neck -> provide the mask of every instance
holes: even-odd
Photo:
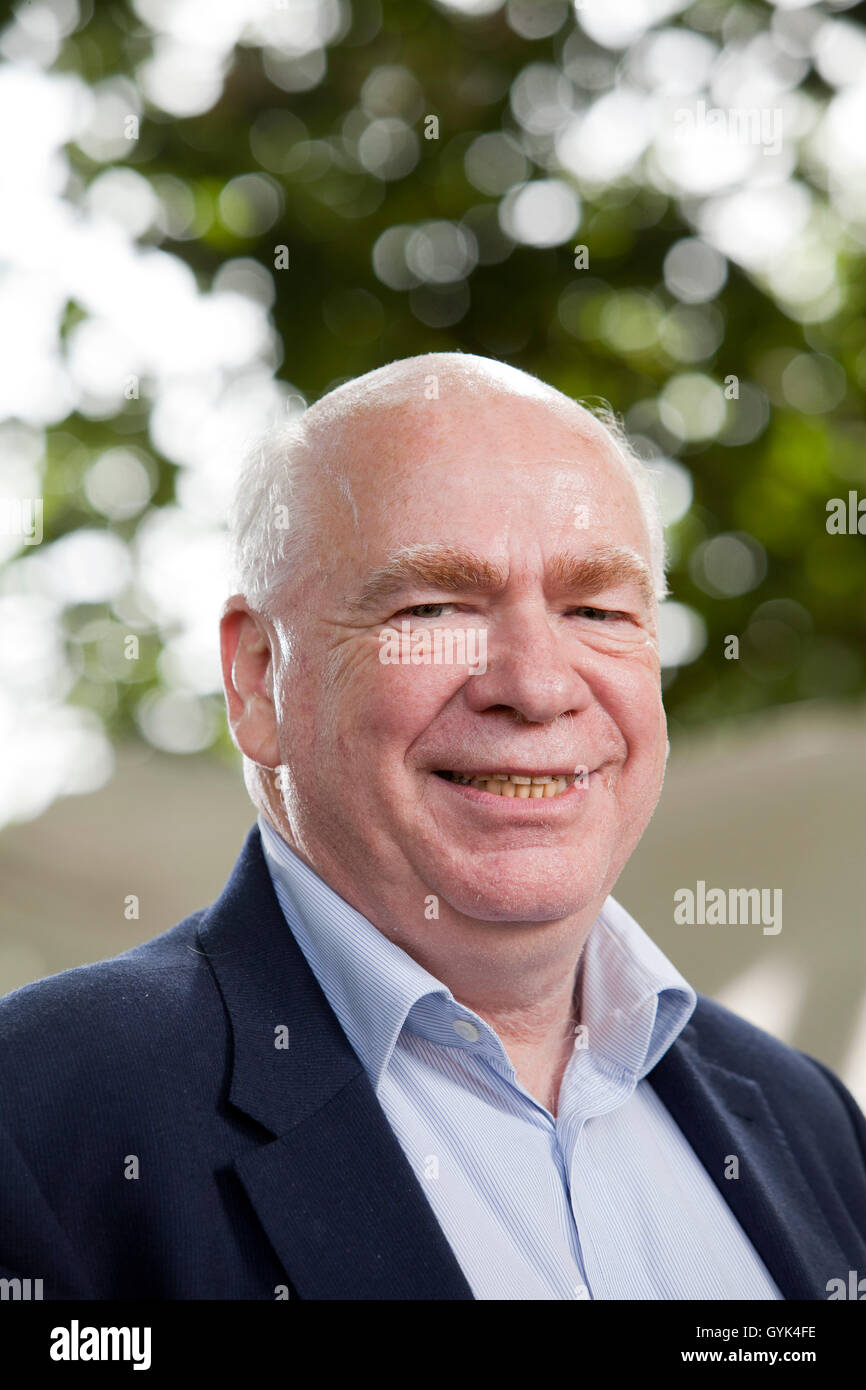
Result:
[[[529,1005],[524,998],[518,1009],[490,1007],[486,1000],[474,1002],[462,994],[460,1001],[484,1019],[499,1037],[514,1067],[518,1082],[552,1114],[556,1116],[559,1090],[564,1073],[574,1050],[576,1029],[580,1019],[580,993],[578,968],[560,974],[551,990]]]

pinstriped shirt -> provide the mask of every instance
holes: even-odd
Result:
[[[695,1299],[775,1299],[782,1295],[718,1189],[645,1077],[683,1030],[696,1005],[696,993],[620,904],[608,897],[586,940],[578,972],[580,1025],[561,1085],[556,1118],[523,1088],[495,1030],[322,881],[260,816],[259,825],[270,875],[284,917],[347,1036],[477,1300]]]

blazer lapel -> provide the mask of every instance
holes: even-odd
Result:
[[[230,1021],[233,1042],[229,1101],[274,1136],[236,1162],[235,1168],[260,1221],[296,1292],[303,1299],[449,1300],[473,1298],[472,1291],[358,1059],[284,919],[271,884],[258,833],[254,827],[221,897],[205,914],[198,937],[217,980]]]
[[[700,1056],[695,1016],[647,1078],[708,1171],[786,1299],[826,1299],[826,1282],[847,1267],[847,1259],[821,1212],[758,1085],[749,1078]],[[738,1159],[738,1177],[725,1178],[731,1156]]]
[[[424,1300],[473,1299],[472,1291],[381,1109],[364,1073],[348,1083],[319,1110],[272,1143],[242,1159],[235,1167],[277,1254],[302,1299]]]

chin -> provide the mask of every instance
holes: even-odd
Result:
[[[439,895],[456,911],[468,917],[483,921],[545,922],[561,920],[582,913],[595,902],[600,902],[606,896],[600,883],[581,883],[579,874],[559,884],[552,884],[550,874],[544,876],[525,873],[493,884],[488,876],[482,886],[477,880],[452,878],[440,888]]]

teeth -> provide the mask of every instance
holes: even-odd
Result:
[[[521,799],[541,799],[561,795],[575,779],[574,777],[545,775],[528,776],[521,774],[496,773],[473,778],[462,774],[450,773],[451,779],[462,785],[469,785],[492,794],[512,798],[516,796]]]

